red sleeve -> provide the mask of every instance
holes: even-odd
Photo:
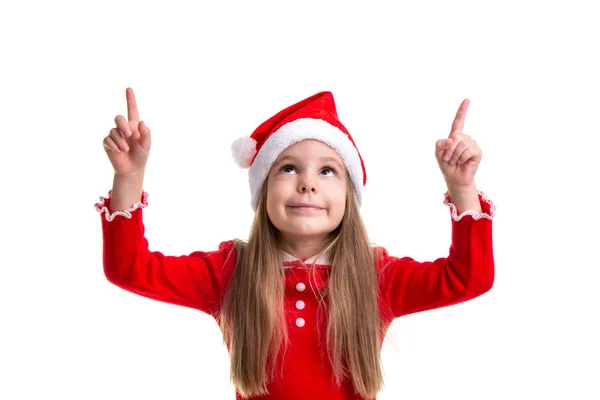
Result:
[[[222,242],[218,250],[208,252],[196,251],[188,255],[176,256],[168,256],[156,251],[149,251],[148,242],[144,235],[142,211],[147,205],[147,193],[143,192],[142,199],[126,211],[109,213],[110,198],[100,197],[101,201],[94,206],[101,215],[103,238],[103,263],[105,276],[114,285],[136,294],[159,301],[196,309],[215,316],[219,308],[223,286],[227,275],[224,271],[232,270],[235,263],[235,251],[233,241]]]
[[[490,290],[494,281],[494,262],[492,240],[492,221],[496,206],[479,190],[479,196],[482,213],[467,211],[458,216],[454,205],[450,203],[446,192],[444,204],[450,206],[452,225],[452,241],[448,257],[426,262],[420,262],[408,257],[399,258],[388,255],[385,249],[379,247],[377,261],[379,270],[382,295],[391,309],[394,318],[409,314],[443,307],[463,302],[477,297]]]

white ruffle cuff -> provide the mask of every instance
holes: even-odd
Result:
[[[111,197],[112,191],[113,190],[109,190],[107,199],[101,196],[99,197],[100,201],[94,205],[95,209],[99,212],[104,214],[106,220],[110,222],[117,216],[122,216],[129,219],[132,217],[131,213],[135,210],[139,208],[146,208],[148,205],[147,199],[149,194],[145,191],[142,192],[142,200],[135,203],[129,208],[121,211],[116,211],[111,214],[109,209],[105,203],[105,201]]]
[[[478,220],[484,218],[492,220],[495,214],[496,208],[495,204],[480,190],[478,190],[479,199],[489,205],[489,213],[483,212],[480,213],[473,210],[464,210],[459,216],[457,207],[450,201],[449,192],[445,191],[443,204],[449,206],[451,210],[452,217],[454,221],[458,221],[465,216],[472,216],[473,220]]]

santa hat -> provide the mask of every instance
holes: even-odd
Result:
[[[316,139],[332,147],[339,155],[344,162],[357,195],[359,207],[362,199],[362,188],[366,183],[366,172],[362,158],[350,134],[339,120],[332,93],[325,91],[316,94],[286,108],[264,122],[249,136],[238,138],[232,145],[232,154],[234,159],[241,168],[249,168],[249,179],[251,194],[251,208],[256,211],[262,186],[267,177],[274,162],[283,151],[297,142],[307,139]]]

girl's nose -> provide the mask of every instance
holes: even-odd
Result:
[[[302,193],[309,192],[316,193],[317,189],[316,179],[308,173],[305,173],[300,175],[299,180],[299,186],[298,188]]]

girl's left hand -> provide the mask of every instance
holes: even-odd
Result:
[[[465,99],[461,104],[452,125],[451,132],[447,139],[441,139],[436,142],[436,149],[435,154],[441,171],[448,186],[461,187],[466,187],[475,186],[474,177],[482,157],[482,151],[474,140],[468,135],[462,133],[467,110],[469,103],[469,99]]]

